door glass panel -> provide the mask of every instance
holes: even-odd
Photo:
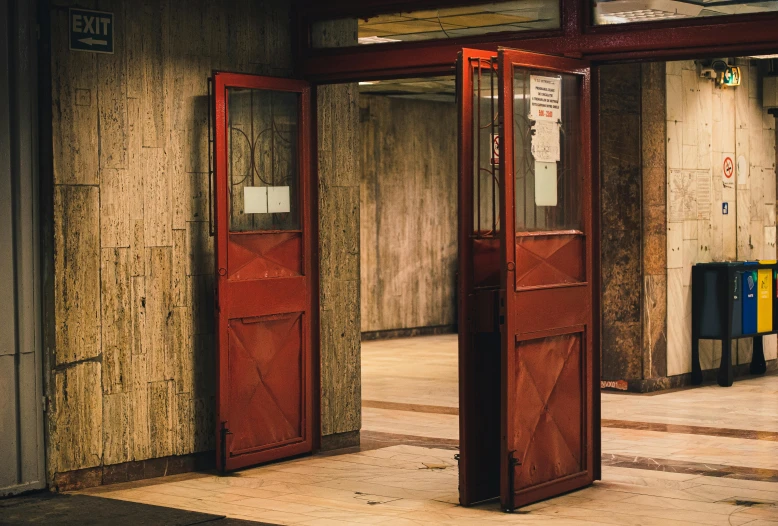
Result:
[[[497,73],[487,62],[484,67],[473,68],[473,136],[475,140],[473,161],[474,165],[473,192],[474,232],[479,238],[493,238],[498,235],[500,210],[499,203],[499,141],[498,118],[498,90]]]
[[[582,175],[580,143],[581,124],[580,119],[580,79],[576,75],[551,73],[514,67],[513,106],[514,139],[515,219],[517,232],[541,232],[582,229]]]
[[[300,230],[298,159],[299,93],[240,88],[228,88],[228,116],[227,153],[230,211],[230,228],[231,232],[295,230]]]

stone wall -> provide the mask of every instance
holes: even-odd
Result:
[[[49,341],[48,469],[50,481],[59,473],[208,451],[214,447],[213,239],[209,236],[208,189],[208,77],[214,69],[287,77],[292,72],[289,6],[281,0],[250,1],[88,0],[77,6],[114,12],[115,53],[110,55],[68,51],[68,5],[60,3],[52,7],[53,221],[53,341]]]
[[[602,200],[602,362],[602,379],[610,381],[627,380],[631,390],[651,390],[663,384],[659,379],[666,377],[667,337],[666,297],[665,142],[666,133],[664,114],[665,102],[664,63],[645,63],[602,67],[600,91],[600,145]]]
[[[743,73],[741,86],[719,90],[711,80],[700,78],[698,66],[692,61],[671,62],[667,64],[667,194],[668,198],[667,225],[667,308],[668,325],[667,374],[673,376],[691,372],[691,266],[698,262],[776,258],[776,230],[775,119],[762,108],[761,76],[754,62],[744,60],[739,62]],[[702,370],[718,367],[721,351],[719,342],[702,340],[699,345]],[[752,346],[750,338],[734,342],[733,363],[744,364],[750,363]],[[671,180],[670,172],[677,169],[700,170],[702,179],[698,181]],[[738,166],[733,182],[725,184],[722,178],[723,158],[732,157]],[[698,211],[697,217],[671,212],[672,203],[681,199],[688,199],[689,209]],[[764,337],[766,360],[776,359],[776,335]],[[704,186],[710,185],[710,200],[701,199],[699,186],[704,180]],[[723,202],[728,203],[728,214],[721,213]]]
[[[322,448],[327,449],[358,444],[361,424],[360,313],[360,282],[359,119],[359,95],[357,83],[317,86],[318,140],[318,170],[320,261],[320,338],[321,368],[321,412]],[[314,42],[339,42],[356,44],[357,26],[356,20],[344,20],[319,25],[312,36]]]
[[[361,307],[363,332],[430,327],[452,327],[456,322],[457,208],[457,109],[454,103],[362,95],[360,99],[361,177]]]

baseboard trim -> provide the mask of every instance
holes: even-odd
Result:
[[[444,334],[457,333],[457,324],[445,325],[395,329],[361,332],[361,341],[367,341],[408,337],[437,335]]]
[[[51,489],[55,491],[73,491],[102,485],[161,477],[196,471],[215,469],[215,450],[193,454],[158,458],[97,467],[58,473],[54,474]]]
[[[360,445],[360,430],[352,431],[327,435],[321,437],[321,451],[328,451],[352,447],[356,447]]]
[[[678,389],[692,387],[698,387],[692,383],[691,373],[687,373],[675,376],[635,380],[609,381],[609,383],[626,382],[628,388],[624,389],[603,387],[601,391],[608,392],[656,393],[658,393],[672,389]],[[757,378],[765,375],[750,375],[750,364],[733,365],[734,379]],[[703,371],[703,384],[715,384],[717,380],[718,369],[712,369]],[[767,362],[767,370],[765,374],[772,374],[778,371],[778,360],[771,360]]]

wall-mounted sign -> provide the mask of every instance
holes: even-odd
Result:
[[[734,183],[735,166],[733,156],[727,155],[729,154],[724,154],[723,158],[724,157],[722,165],[722,179],[724,183]]]
[[[740,86],[741,82],[741,69],[737,66],[728,66],[722,75],[722,84],[726,86]]]
[[[722,205],[722,214],[724,215],[728,215],[728,202],[723,202]]]
[[[114,13],[90,10],[71,8],[69,12],[69,22],[70,50],[85,51],[110,54],[114,52],[114,17]]]

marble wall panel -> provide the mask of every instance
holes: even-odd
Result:
[[[669,375],[689,373],[691,295],[690,286],[691,266],[699,262],[775,257],[775,138],[770,121],[766,121],[759,88],[761,81],[757,69],[747,61],[742,61],[744,76],[742,85],[734,89],[717,89],[712,81],[700,77],[692,62],[667,63],[666,77],[667,87],[667,169],[680,168],[707,170],[711,189],[709,202],[701,202],[698,194],[690,195],[698,209],[697,219],[668,224],[667,247],[668,286],[667,291],[668,338],[667,365]],[[720,345],[703,341],[700,348],[703,369],[717,367],[720,356]],[[722,164],[725,156],[742,159],[734,182],[725,182],[722,178]],[[734,345],[737,363],[748,363],[752,351],[750,340],[741,340]],[[668,185],[668,202],[684,195]],[[728,203],[729,214],[722,214],[722,203]]]

